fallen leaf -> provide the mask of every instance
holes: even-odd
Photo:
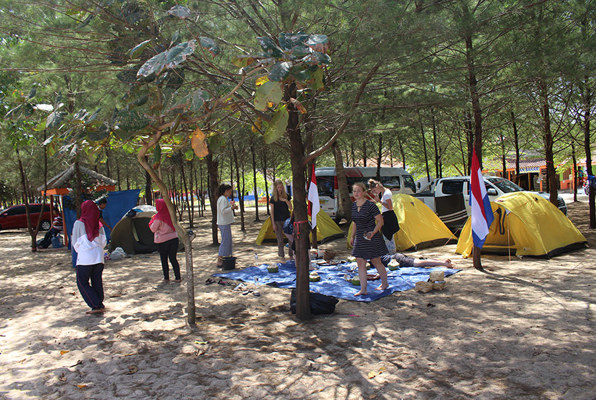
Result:
[[[61,350],[60,353],[60,355],[63,355],[68,353],[71,351],[65,350]]]
[[[371,379],[383,373],[386,369],[385,367],[381,367],[379,370],[379,372],[373,371],[369,372],[368,376],[370,380]]]
[[[79,384],[76,386],[80,389],[87,388],[87,385],[85,384]]]
[[[138,367],[134,365],[129,365],[131,366],[128,366],[129,371],[126,373],[130,375],[135,373],[138,372]]]
[[[208,343],[208,341],[195,341],[195,344],[203,345],[207,345]]]

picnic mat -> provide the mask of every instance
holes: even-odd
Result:
[[[444,271],[445,277],[452,275],[462,270],[459,269],[449,269],[444,267],[424,268],[420,267],[400,268],[394,271],[387,269],[389,288],[383,291],[375,290],[381,283],[380,279],[367,282],[367,295],[355,296],[353,295],[360,290],[360,285],[354,285],[346,279],[357,276],[357,266],[355,262],[347,262],[334,265],[318,265],[316,271],[321,279],[317,282],[310,282],[310,291],[342,299],[365,302],[373,301],[397,291],[403,291],[413,289],[417,281],[427,281],[431,271]],[[296,282],[296,270],[294,261],[289,261],[285,263],[278,263],[279,273],[268,273],[267,264],[249,267],[224,273],[218,273],[213,276],[252,283],[268,285],[281,288],[295,288]],[[376,274],[376,268],[368,269],[368,274]]]

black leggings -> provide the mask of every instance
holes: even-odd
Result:
[[[179,264],[176,258],[176,254],[178,249],[179,242],[179,238],[175,238],[168,241],[161,243],[157,243],[158,249],[160,256],[164,278],[165,280],[169,280],[169,275],[168,258],[172,266],[176,281],[181,279],[180,273],[180,269]]]

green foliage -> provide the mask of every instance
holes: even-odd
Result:
[[[268,103],[278,104],[282,99],[283,95],[279,84],[269,81],[257,87],[254,101],[255,105],[255,109],[260,111],[264,111],[268,108]]]
[[[275,112],[272,119],[269,124],[267,130],[265,131],[264,138],[266,144],[270,144],[282,137],[286,129],[288,121],[289,116],[286,105],[279,107]]]

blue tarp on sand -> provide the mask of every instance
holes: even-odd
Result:
[[[368,281],[367,295],[359,296],[353,295],[360,290],[360,285],[354,285],[345,279],[348,277],[357,276],[356,262],[349,262],[336,265],[322,265],[318,267],[317,272],[321,279],[317,282],[310,282],[310,291],[342,299],[365,302],[373,301],[397,291],[403,291],[413,289],[417,281],[427,281],[431,271],[444,271],[446,277],[461,271],[457,269],[450,269],[442,267],[428,268],[415,267],[411,268],[401,268],[394,271],[388,270],[388,277],[389,289],[382,291],[375,290],[380,284],[381,280]],[[296,274],[295,264],[292,260],[285,263],[278,263],[279,273],[269,273],[265,264],[224,273],[218,273],[213,276],[253,283],[262,284],[283,288],[295,288]],[[376,268],[368,270],[370,274],[376,273]]]

